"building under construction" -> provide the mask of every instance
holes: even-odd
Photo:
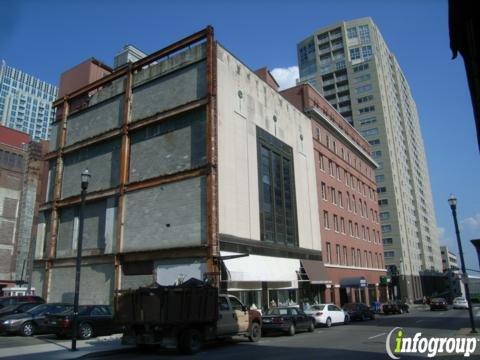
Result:
[[[255,73],[214,40],[213,28],[207,28],[134,62],[120,63],[112,72],[104,65],[102,77],[79,88],[71,89],[53,104],[57,111],[47,160],[49,164],[48,187],[45,200],[41,207],[32,283],[50,301],[68,301],[73,299],[76,248],[78,237],[81,174],[87,167],[92,176],[88,189],[84,228],[80,303],[110,303],[115,289],[135,288],[152,282],[152,273],[160,284],[169,285],[189,277],[206,278],[242,295],[248,303],[265,304],[273,298],[277,301],[296,301],[301,260],[312,260],[321,269],[321,245],[311,124],[309,118],[283,98],[272,85],[268,72]]]

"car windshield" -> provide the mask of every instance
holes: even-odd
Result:
[[[272,308],[268,310],[267,310],[266,314],[269,315],[287,315],[288,313],[288,309],[286,308]]]
[[[356,308],[356,304],[350,303],[352,304],[345,304],[343,307],[343,309],[354,310]]]
[[[323,310],[325,306],[326,305],[315,305],[311,307],[313,310]]]

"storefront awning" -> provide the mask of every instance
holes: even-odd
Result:
[[[297,282],[298,278],[297,274],[300,269],[300,260],[294,259],[256,255],[250,255],[242,257],[223,260],[228,276],[228,281],[241,282]],[[221,251],[221,256],[241,255],[238,253]]]
[[[323,262],[319,261],[309,260],[301,260],[302,265],[306,273],[311,284],[330,284],[333,282],[328,279],[328,275]]]
[[[363,276],[361,277],[351,277],[343,278],[340,282],[340,286],[343,287],[351,287],[355,288],[366,287],[367,285],[367,280]]]

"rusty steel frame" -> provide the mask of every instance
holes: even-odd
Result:
[[[217,158],[217,79],[216,46],[214,38],[214,31],[212,27],[207,27],[207,64],[206,68],[207,74],[207,94],[208,98],[207,111],[206,131],[207,161],[210,167],[210,171],[207,177],[207,199],[206,203],[207,209],[207,273],[215,287],[219,287],[220,283],[220,265],[216,259],[219,257],[219,240],[218,235],[219,231],[218,224],[218,191]]]
[[[209,26],[204,29],[172,44],[130,65],[79,89],[53,103],[54,108],[63,105],[63,112],[58,135],[58,149],[45,155],[44,160],[57,160],[52,202],[42,204],[41,209],[51,209],[52,213],[50,222],[51,234],[48,243],[48,254],[45,263],[46,275],[42,290],[44,297],[48,296],[51,283],[51,270],[55,261],[59,219],[59,208],[80,204],[80,196],[74,196],[61,200],[61,187],[63,175],[63,161],[64,155],[102,141],[121,136],[122,140],[120,156],[120,183],[116,188],[92,192],[87,195],[87,202],[118,195],[118,204],[116,218],[116,228],[114,258],[115,274],[114,285],[117,290],[121,285],[121,259],[127,254],[122,254],[123,226],[125,211],[125,194],[131,192],[200,176],[207,176],[207,244],[194,249],[195,256],[207,256],[207,273],[218,287],[219,281],[219,265],[216,260],[219,254],[218,223],[218,189],[217,166],[217,116],[216,47],[213,28]],[[201,167],[132,183],[129,183],[129,159],[130,141],[129,132],[158,122],[169,120],[176,115],[202,107],[206,106],[207,111],[206,130],[206,142],[207,164]],[[202,41],[206,41],[207,51],[206,60],[207,96],[202,98],[135,122],[131,123],[131,106],[134,72],[159,59],[186,48]],[[95,90],[125,75],[127,78],[124,92],[125,96],[122,127],[111,130],[71,145],[65,146],[70,103],[78,97]],[[167,249],[169,254],[177,253],[188,254],[188,249]]]

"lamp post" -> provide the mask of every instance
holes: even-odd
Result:
[[[470,296],[468,280],[468,276],[466,272],[462,246],[461,242],[456,210],[457,200],[453,194],[451,194],[448,200],[452,213],[454,221],[455,228],[457,241],[459,250],[462,272],[462,276],[465,280],[464,287],[465,285],[466,301],[467,299],[470,320],[471,328],[471,333],[477,333],[475,327]]]
[[[89,180],[91,176],[87,168],[81,175],[81,203],[79,217],[78,241],[77,246],[76,268],[75,285],[74,301],[72,339],[71,350],[76,352],[77,348],[76,346],[77,338],[77,328],[78,318],[79,296],[80,281],[81,263],[82,248],[83,238],[83,230],[84,218],[85,202],[86,196]]]

